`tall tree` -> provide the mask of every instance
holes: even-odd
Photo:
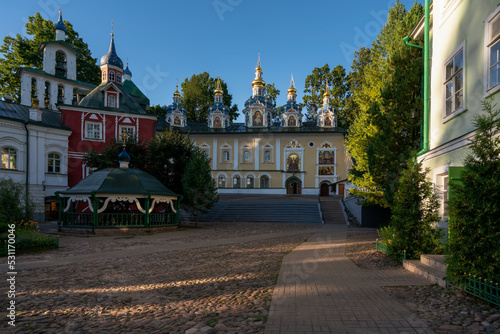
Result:
[[[191,75],[191,78],[187,78],[181,83],[182,93],[182,105],[186,108],[188,113],[187,115],[189,120],[200,122],[206,122],[208,118],[208,108],[214,104],[214,91],[216,87],[217,78],[211,78],[208,72],[203,72],[203,73]],[[227,84],[221,79],[221,87],[223,91],[223,102],[230,110],[231,121],[236,119],[238,115],[238,108],[236,104],[232,105],[232,95],[228,93]]]
[[[197,148],[195,146],[188,163],[185,172],[182,177],[182,184],[184,197],[183,202],[184,206],[187,206],[188,211],[196,214],[196,226],[198,226],[198,212],[205,213],[217,203],[218,201],[217,187],[215,181],[212,177],[210,163],[210,159],[206,159],[202,152]]]
[[[51,41],[55,39],[54,23],[50,20],[46,20],[37,12],[34,16],[30,16],[26,26],[26,34],[32,38],[22,37],[19,33],[14,37],[8,36],[4,37],[4,42],[0,49],[0,95],[12,95],[20,103],[20,77],[16,74],[19,67],[31,67],[39,70],[43,70],[43,55],[40,51],[40,45],[44,42]],[[64,21],[67,28],[67,37],[65,41],[68,44],[81,54],[77,59],[77,80],[78,80],[98,85],[100,81],[100,70],[97,64],[97,59],[93,58],[87,44],[83,40],[68,21]]]
[[[273,121],[278,123],[280,114],[281,107],[276,107],[277,103],[277,98],[280,94],[280,90],[276,88],[274,83],[270,83],[272,84],[266,84],[265,97],[266,98],[272,101],[273,105]]]
[[[346,72],[342,65],[337,65],[334,69],[330,69],[329,65],[325,64],[322,68],[313,68],[312,74],[308,75],[305,80],[305,86],[303,100],[304,105],[307,106],[313,105],[319,107],[323,104],[323,95],[325,91],[327,82],[331,98],[331,105],[337,109],[339,120],[339,126],[346,126],[345,107],[346,98],[350,95]],[[315,120],[316,116],[315,112],[315,108],[308,108],[308,113],[306,117],[311,120]]]
[[[450,200],[448,205],[450,237],[448,245],[449,252],[448,263],[448,272],[451,277],[458,280],[462,279],[464,274],[468,274],[480,277],[489,281],[500,282],[500,110],[494,108],[490,101],[484,101],[483,106],[484,114],[474,117],[474,126],[478,128],[470,146],[471,150],[464,162],[464,169],[461,175],[461,183],[455,182],[450,183]]]
[[[407,47],[401,40],[423,15],[423,6],[416,3],[410,11],[406,11],[403,4],[398,1],[389,11],[388,21],[373,44],[370,54],[370,62],[364,68],[364,80],[360,81],[362,86],[355,88],[353,98],[359,109],[354,122],[349,131],[346,144],[355,163],[350,174],[350,179],[359,189],[353,193],[367,199],[367,204],[377,204],[386,207],[392,207],[400,176],[412,151],[417,149],[420,136],[420,117],[422,102],[420,97],[421,87],[422,66],[421,51]]]

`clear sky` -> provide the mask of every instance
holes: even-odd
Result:
[[[286,103],[286,91],[290,85],[290,77],[293,73],[299,101],[302,101],[305,77],[314,69],[328,63],[331,68],[341,64],[349,72],[355,50],[362,46],[369,46],[385,23],[389,9],[396,0],[354,0],[348,1],[330,0],[312,1],[298,0],[198,0],[130,1],[24,0],[11,1],[3,5],[3,14],[0,23],[0,36],[23,34],[28,16],[40,12],[44,18],[57,21],[59,9],[61,5],[64,20],[71,22],[74,28],[89,46],[93,56],[98,59],[108,51],[111,31],[111,20],[114,20],[114,30],[117,53],[133,72],[133,80],[150,99],[152,105],[167,105],[171,103],[177,77],[180,82],[191,75],[207,71],[214,77],[219,76],[226,82],[240,113],[245,100],[251,95],[251,86],[259,52],[265,83],[274,83],[281,92],[277,105]],[[416,0],[401,0],[408,10]]]

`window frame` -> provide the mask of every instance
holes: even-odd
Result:
[[[442,85],[443,89],[442,120],[443,123],[450,119],[455,117],[460,114],[466,110],[466,54],[465,41],[458,46],[444,62],[442,67],[443,73],[443,80]],[[461,52],[461,60],[462,64],[461,68],[457,71],[454,70],[452,75],[447,79],[447,68],[450,63],[455,62]],[[462,82],[461,92],[462,100],[462,104],[460,108],[456,109],[455,104],[458,92],[456,89],[456,84],[458,76],[461,76]],[[447,87],[451,82],[453,85],[453,91],[451,94],[452,110],[448,116],[447,113]]]
[[[124,132],[123,130],[132,130],[132,134],[131,134],[127,131],[126,133],[129,137],[127,138],[136,138],[136,130],[135,126],[127,125],[119,125],[119,136],[123,134]],[[120,138],[122,138],[121,136]]]
[[[56,152],[52,152],[47,154],[47,173],[54,174],[61,174],[62,172],[61,164],[62,158],[61,154],[60,154]],[[51,166],[53,169],[52,171],[50,170]],[[57,166],[56,162],[60,163]],[[51,165],[51,160],[52,161],[52,167]],[[59,168],[58,169],[58,170],[55,169]]]
[[[500,6],[498,6],[487,18],[484,22],[485,27],[484,30],[484,80],[483,84],[484,88],[484,98],[494,93],[500,89],[500,78],[498,83],[491,87],[490,86],[490,74],[491,48],[499,43],[500,43],[500,33],[495,36],[490,36],[492,31],[491,27],[492,23],[495,19],[500,20]],[[500,76],[500,67],[499,69],[499,78]],[[500,55],[499,57],[499,63],[500,61]]]
[[[225,174],[221,174],[217,176],[217,186],[219,189],[223,189],[226,188],[227,184],[227,178]],[[221,181],[223,181],[223,185],[221,187]]]
[[[103,139],[103,132],[102,134],[103,128],[103,124],[99,122],[86,121],[85,124],[85,137],[83,137],[87,140],[97,140],[102,141]],[[89,136],[89,130],[88,126],[90,125],[97,126],[98,124],[99,128],[99,138]],[[95,133],[96,130],[91,130]]]
[[[261,175],[259,178],[259,187],[262,189],[270,189],[270,177],[267,175]],[[264,183],[264,187],[262,186],[263,184],[263,180],[267,180]],[[267,187],[266,185],[267,182]]]
[[[114,83],[115,79],[115,72],[112,70],[110,70],[109,73],[109,81],[113,81]]]
[[[18,170],[17,158],[18,156],[18,151],[16,148],[9,146],[2,146],[0,150],[0,160],[1,166],[0,164],[1,169],[8,170]],[[7,155],[7,167],[4,167],[4,155]],[[8,150],[8,152],[4,153],[4,150]],[[14,159],[11,158],[14,157]]]
[[[232,188],[237,189],[241,189],[241,176],[238,174],[232,176]],[[237,181],[239,182],[236,182]]]

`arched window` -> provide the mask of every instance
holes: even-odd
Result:
[[[121,83],[122,81],[121,73],[117,73],[116,75],[116,79],[117,83]]]
[[[287,159],[287,170],[290,171],[296,171],[300,170],[300,159],[298,155],[296,154],[291,154]]]
[[[266,175],[264,175],[260,177],[260,188],[266,189],[270,187],[269,184],[269,177]]]
[[[58,91],[57,102],[59,103],[63,103],[64,101],[64,87],[62,86],[58,86]]]
[[[330,117],[326,117],[325,120],[324,125],[327,126],[332,126],[332,118]]]
[[[250,176],[247,176],[246,181],[246,187],[249,188],[254,188],[254,177],[252,175],[248,175]]]
[[[52,153],[48,154],[48,167],[47,169],[48,173],[60,173],[61,171],[61,158],[59,154],[55,153]]]
[[[107,77],[107,73],[105,69],[102,73],[102,80],[105,81],[106,81]]]
[[[250,161],[250,152],[247,150],[245,150],[243,156],[243,160],[246,161]]]
[[[219,175],[218,178],[218,188],[225,188],[226,186],[226,176],[224,175]]]
[[[240,188],[241,186],[241,180],[239,175],[235,175],[234,177],[233,175],[233,188]]]
[[[61,77],[66,77],[66,71],[67,73],[66,64],[66,55],[65,53],[61,51],[57,51],[55,56],[56,60],[55,67],[55,75]]]
[[[209,155],[208,156],[208,151],[206,150],[202,150],[202,153],[205,159],[208,159]]]
[[[271,160],[271,152],[270,150],[266,150],[264,153],[264,161],[266,162],[270,162]]]
[[[223,152],[223,159],[224,161],[228,161],[230,160],[230,156],[229,151],[225,150]]]
[[[113,71],[109,71],[109,80],[111,81],[115,81],[115,72]]]
[[[288,125],[289,127],[294,126],[298,125],[297,124],[296,118],[294,116],[290,116],[288,119]]]
[[[108,107],[115,108],[116,106],[116,97],[113,95],[109,95],[108,98]]]
[[[17,150],[11,147],[3,147],[1,151],[1,168],[8,169],[17,169]]]

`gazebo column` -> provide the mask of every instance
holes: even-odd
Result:
[[[93,225],[95,229],[98,225],[98,213],[99,205],[98,198],[96,197],[94,192],[92,192],[91,195],[93,206]]]
[[[149,192],[148,194],[145,205],[146,216],[145,217],[145,226],[148,227],[149,227],[150,223],[150,215],[149,210],[151,195]]]

